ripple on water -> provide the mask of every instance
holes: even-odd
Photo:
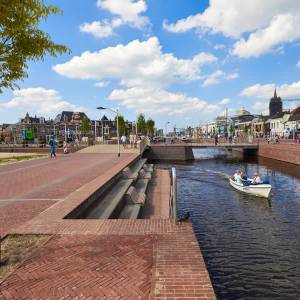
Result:
[[[218,298],[223,299],[300,299],[300,233],[299,229],[300,219],[300,177],[294,177],[283,172],[292,166],[288,165],[279,169],[272,162],[265,165],[246,160],[242,161],[232,157],[215,155],[219,152],[213,152],[188,165],[178,165],[177,171],[178,177],[178,213],[190,212],[195,233],[198,240]],[[241,169],[249,175],[258,172],[264,177],[268,177],[273,186],[272,194],[270,200],[246,195],[238,192],[229,186],[227,176],[232,174],[237,168]],[[172,165],[162,165],[167,168]],[[293,174],[298,172],[293,169]]]

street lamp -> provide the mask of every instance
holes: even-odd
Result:
[[[99,107],[96,108],[99,110],[108,110],[116,114],[117,118],[117,131],[118,147],[118,157],[120,157],[120,145],[119,130],[119,123],[118,116],[119,118],[119,113],[118,109],[114,110],[109,108]]]
[[[165,135],[167,138],[167,128],[168,124],[170,124],[169,120],[168,122],[165,123],[165,127],[166,131]]]

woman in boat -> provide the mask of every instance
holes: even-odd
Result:
[[[252,180],[252,183],[255,184],[262,184],[263,182],[263,181],[259,175],[258,173],[255,173],[253,174],[254,176]]]

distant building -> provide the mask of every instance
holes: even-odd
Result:
[[[271,137],[275,137],[277,135],[281,137],[284,137],[285,135],[285,123],[289,120],[290,116],[290,113],[288,112],[279,112],[274,115],[269,117],[269,118],[267,121],[268,124],[269,122],[270,130],[270,135]]]
[[[251,133],[252,125],[252,121],[256,116],[252,114],[248,111],[243,108],[238,112],[239,113],[235,116],[231,117],[232,120],[234,124],[234,135],[237,136],[247,136]]]
[[[291,113],[288,120],[286,121],[284,125],[285,131],[285,135],[286,137],[295,138],[295,134],[298,133],[299,133],[300,129],[300,106],[299,106],[291,112]]]
[[[60,123],[79,123],[85,118],[89,119],[85,113],[81,112],[63,111],[55,117],[54,122],[55,124]]]
[[[281,98],[277,96],[277,92],[275,88],[274,95],[270,100],[269,105],[269,113],[270,117],[271,117],[279,113],[282,113],[283,109],[282,99]]]

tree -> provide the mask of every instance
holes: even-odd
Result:
[[[126,129],[124,117],[121,115],[119,115],[118,118],[119,134],[121,135],[125,135],[126,133]],[[117,121],[117,117],[116,116],[115,121]]]
[[[19,88],[15,81],[21,80],[28,76],[27,71],[28,67],[27,62],[29,60],[34,61],[43,59],[46,54],[49,54],[55,58],[58,54],[70,53],[69,49],[63,45],[56,44],[51,40],[49,35],[38,28],[40,21],[45,20],[52,14],[63,14],[60,9],[52,5],[46,6],[43,0],[1,0],[0,3],[0,94],[4,88]]]
[[[150,118],[149,117],[146,123],[147,130],[147,134],[150,136],[153,136],[154,134],[155,121]]]
[[[145,116],[143,114],[139,114],[137,120],[137,128],[139,132],[140,133],[144,135],[145,135],[147,131],[147,127],[145,119]]]
[[[90,130],[90,123],[88,118],[86,117],[84,117],[80,125],[80,130],[83,134],[87,134]]]

